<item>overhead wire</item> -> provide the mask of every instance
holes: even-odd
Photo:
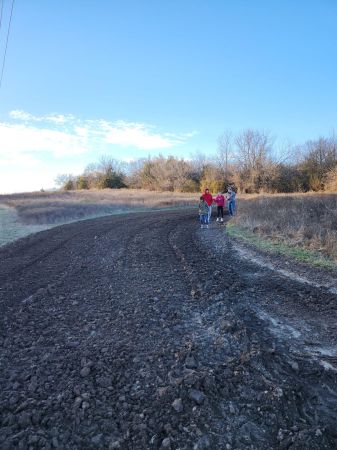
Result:
[[[9,38],[11,25],[13,13],[14,5],[15,0],[12,0],[11,10],[10,15],[8,27],[7,32],[5,47],[4,54],[3,58],[2,65],[0,80],[0,91],[1,89],[2,83],[5,65],[7,52]],[[2,17],[2,10],[1,8],[1,19]],[[3,0],[2,5],[2,9],[3,7],[3,4],[4,0]]]
[[[2,0],[1,3],[0,19],[0,32],[1,30],[2,22],[3,12],[4,0]]]

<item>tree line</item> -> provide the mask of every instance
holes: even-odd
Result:
[[[64,174],[59,176],[56,181],[64,190],[118,188],[140,188],[158,191],[198,192],[207,186],[212,192],[223,191],[230,185],[234,186],[239,193],[280,193],[318,191],[337,191],[337,138],[333,135],[327,138],[322,137],[316,140],[307,141],[302,145],[293,146],[289,145],[277,149],[270,133],[257,130],[248,129],[235,134],[227,130],[219,137],[217,151],[212,157],[207,157],[201,152],[196,152],[190,159],[160,156],[136,160],[130,163],[125,163],[106,156],[101,158],[98,163],[89,165],[80,176]]]

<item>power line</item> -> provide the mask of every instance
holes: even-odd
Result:
[[[1,89],[5,64],[7,52],[8,43],[9,39],[10,30],[12,19],[14,4],[15,0],[12,0],[12,3],[10,16],[8,28],[7,33],[5,48],[3,60],[2,65],[0,81],[0,89]]]
[[[1,29],[2,22],[3,12],[4,0],[1,1],[1,5],[0,20],[0,31]]]

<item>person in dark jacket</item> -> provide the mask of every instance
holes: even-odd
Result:
[[[209,209],[208,205],[203,196],[200,197],[199,208],[199,212],[201,228],[204,228],[204,225],[207,229],[208,227],[208,217]]]
[[[230,187],[228,188],[227,197],[229,216],[234,216],[236,211],[236,193],[234,189]]]

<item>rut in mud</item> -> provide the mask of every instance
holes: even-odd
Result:
[[[289,280],[277,273],[239,258],[223,227],[212,226],[210,230],[200,230],[194,212],[184,211],[109,217],[63,226],[31,236],[0,249],[0,299],[2,312],[0,322],[1,367],[0,378],[0,449],[7,449],[211,449],[333,449],[337,447],[336,320],[337,295],[330,291]]]

